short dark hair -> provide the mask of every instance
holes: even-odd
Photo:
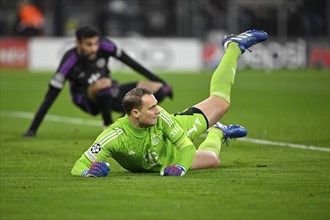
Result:
[[[100,32],[96,27],[88,25],[89,26],[83,26],[77,29],[76,32],[76,39],[80,41],[81,40],[85,38],[89,38],[99,36],[100,34]]]
[[[148,89],[144,88],[135,88],[127,92],[122,101],[122,105],[127,115],[130,115],[132,110],[135,108],[137,109],[141,109],[142,105],[142,96],[146,95],[151,95],[154,93]]]

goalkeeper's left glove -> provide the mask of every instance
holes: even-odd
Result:
[[[186,170],[183,166],[179,165],[172,166],[174,165],[170,165],[166,167],[165,170],[160,173],[161,176],[184,176],[186,172]]]
[[[87,170],[83,171],[82,176],[87,177],[106,177],[110,171],[110,168],[108,163],[100,162],[93,162],[91,165],[89,170]]]

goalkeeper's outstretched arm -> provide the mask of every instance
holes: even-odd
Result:
[[[71,174],[74,176],[82,176],[82,175],[84,171],[89,169],[92,163],[91,161],[87,159],[85,155],[83,154],[76,162],[73,167],[71,171]]]
[[[85,154],[83,154],[76,162],[72,170],[71,169],[71,174],[74,176],[93,177],[106,177],[110,171],[110,164],[108,163],[103,162],[99,161],[92,162],[86,158]]]

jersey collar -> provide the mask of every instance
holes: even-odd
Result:
[[[131,123],[128,119],[128,117],[126,114],[125,119],[125,120],[128,125],[129,130],[130,130],[135,137],[142,137],[146,135],[148,133],[149,129],[150,128],[140,128],[136,127],[133,125]]]

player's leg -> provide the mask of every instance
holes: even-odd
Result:
[[[218,122],[208,130],[208,134],[206,138],[203,143],[199,146],[192,164],[192,169],[214,168],[219,166],[220,162],[219,158],[221,146],[221,141],[225,139],[226,143],[228,139],[233,138],[243,137],[247,134],[246,130],[242,127],[237,125],[233,125],[225,126]],[[203,133],[204,133],[208,126],[208,121],[206,117],[202,111],[194,107],[192,107],[180,113],[174,114],[176,121],[178,121],[181,126],[185,131],[190,140],[193,141]]]
[[[210,85],[210,97],[194,106],[205,112],[204,113],[207,117],[209,121],[210,127],[214,124],[225,114],[229,107],[230,103],[230,96],[231,88],[234,82],[237,64],[238,59],[241,54],[241,51],[236,43],[233,43],[228,46],[222,59],[219,65],[213,74]]]
[[[82,110],[87,113],[94,116],[98,115],[100,112],[100,110],[96,102],[88,98],[88,97],[87,93],[83,94],[72,94],[73,98],[73,103]]]
[[[236,36],[232,35],[224,38],[223,43],[225,49],[225,53],[218,67],[215,71],[212,77],[210,85],[210,97],[194,106],[202,111],[208,119],[210,127],[217,122],[225,113],[228,109],[230,104],[230,98],[231,88],[234,82],[236,71],[237,63],[238,59],[243,52],[250,47],[256,43],[264,41],[268,39],[268,34],[262,31],[252,30]]]
[[[175,118],[183,129],[190,140],[193,141],[208,129],[208,121],[206,117],[201,110],[198,109],[194,107],[191,107],[182,112],[174,114]]]
[[[203,143],[199,146],[197,152],[196,150],[196,155],[193,161],[191,169],[197,169],[214,168],[219,167],[220,163],[220,158],[219,158],[221,146],[221,141],[223,136],[223,132],[215,127],[211,127],[206,138]]]
[[[210,128],[207,136],[203,143],[202,142],[197,151],[192,165],[192,169],[214,168],[220,166],[220,155],[222,140],[228,144],[230,138],[238,138],[243,137],[247,135],[246,129],[238,125],[233,125],[225,126],[218,122]]]
[[[215,168],[219,166],[219,159],[218,155],[220,151],[221,140],[222,136],[222,131],[216,128],[213,132],[211,127],[206,139],[209,142],[203,141],[209,144],[206,145],[204,144],[202,149],[197,150],[195,157],[193,161],[191,169]],[[193,141],[203,133],[204,133],[208,126],[208,121],[206,117],[203,112],[198,109],[194,107],[192,107],[180,113],[174,114],[175,118],[179,122],[181,126],[186,132],[186,134],[192,142]]]
[[[111,116],[112,104],[112,96],[113,90],[111,86],[112,84],[110,79],[108,78],[102,78],[97,81],[89,86],[87,91],[90,99],[96,102],[100,110],[103,119],[104,125],[105,126],[106,126],[110,125],[113,121]]]
[[[113,109],[114,111],[122,113],[124,116],[125,112],[122,106],[122,100],[126,94],[128,92],[134,88],[136,88],[138,83],[139,82],[129,82],[131,83],[120,84],[118,87],[118,92],[114,97],[112,105],[113,105]]]
[[[174,114],[175,118],[179,123],[191,141],[198,137],[203,133],[204,133],[208,126],[208,121],[206,117],[203,112],[198,109],[194,107],[192,107],[180,113]],[[212,142],[209,142],[210,146],[205,148],[201,150],[197,150],[195,157],[193,161],[191,169],[195,169],[212,168],[219,166],[219,157],[218,159],[219,150],[218,149],[221,144],[221,137],[216,135],[214,142],[215,142],[213,146],[211,146]],[[209,132],[209,133],[206,139],[210,141],[213,132]],[[220,135],[222,134],[221,130],[215,129],[220,131]]]

